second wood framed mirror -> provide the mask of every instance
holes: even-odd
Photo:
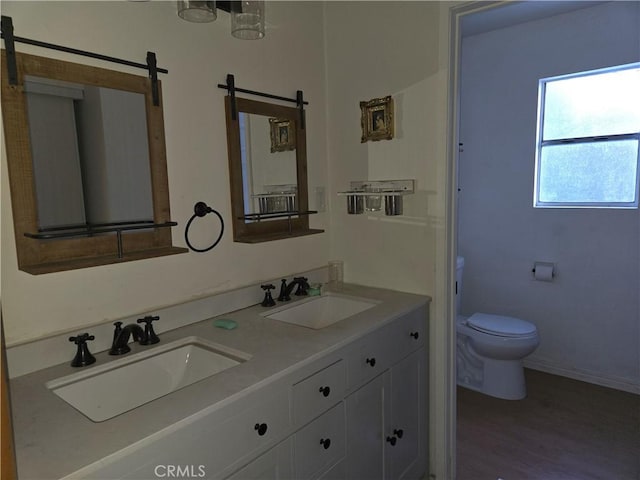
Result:
[[[306,129],[302,126],[300,109],[270,103],[235,97],[235,116],[232,96],[226,96],[225,102],[234,242],[257,243],[324,232],[309,228],[309,215],[316,212],[309,211],[308,200],[306,141]]]

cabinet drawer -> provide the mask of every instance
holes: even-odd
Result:
[[[346,379],[345,362],[341,360],[319,371],[299,382],[293,385],[293,413],[294,425],[298,426],[303,424],[314,418],[335,404],[343,398],[346,388]]]
[[[389,339],[383,331],[378,331],[368,335],[354,344],[348,355],[348,388],[351,389],[360,386],[386,370],[390,365],[389,355],[392,350],[388,346]]]
[[[134,471],[130,471],[124,478],[135,480],[157,478],[154,472],[157,465],[192,465],[205,472],[208,479],[217,479],[236,463],[240,464],[259,448],[273,443],[282,438],[290,428],[288,393],[285,389],[280,393],[266,397],[255,397],[242,408],[238,408],[234,405],[217,411],[183,427],[138,451],[130,457],[146,464]],[[101,471],[99,478],[123,478],[112,469]],[[145,462],[146,452],[153,453],[152,461]],[[119,468],[117,461],[114,467]]]
[[[393,347],[390,352],[390,362],[393,364],[405,357],[409,353],[416,350],[424,345],[428,337],[427,324],[427,315],[425,310],[421,308],[410,313],[391,325],[385,327],[386,335],[389,345]]]
[[[290,426],[289,402],[285,391],[231,418],[212,430],[209,434],[212,440],[209,446],[209,458],[219,465],[232,464],[231,460],[236,460],[271,442],[282,438]]]
[[[299,431],[294,436],[294,473],[296,480],[306,480],[322,474],[343,459],[345,455],[345,416],[344,401],[335,406]]]
[[[288,438],[275,447],[256,458],[236,473],[227,478],[227,480],[281,480],[293,478],[292,469],[292,439]]]

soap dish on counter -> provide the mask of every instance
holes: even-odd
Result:
[[[383,180],[381,181],[352,181],[350,184],[350,190],[337,193],[341,196],[346,196],[347,200],[347,210],[348,214],[362,214],[366,212],[374,212],[382,210],[382,199],[384,196],[384,207],[385,215],[390,216],[403,215],[403,196],[414,193],[414,180]]]

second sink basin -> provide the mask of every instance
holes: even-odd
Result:
[[[312,297],[281,307],[271,310],[262,314],[268,318],[294,324],[313,329],[321,329],[364,311],[377,305],[377,301],[333,293],[328,293],[321,296]]]
[[[249,359],[251,355],[196,337],[189,337],[152,348],[148,351],[134,354],[112,362],[48,382],[46,386],[58,396],[95,422],[101,422],[239,364]]]

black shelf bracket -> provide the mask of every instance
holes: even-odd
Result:
[[[308,105],[309,103],[303,99],[303,92],[299,89],[295,98],[284,97],[267,93],[240,88],[235,86],[235,79],[233,74],[227,74],[226,80],[227,84],[218,84],[218,88],[224,89],[228,91],[228,95],[231,97],[232,119],[236,121],[237,114],[236,97],[236,93],[239,92],[262,97],[273,99],[286,102],[296,103],[300,111],[301,126],[304,130],[305,126],[305,118],[304,105]]]
[[[1,26],[2,38],[4,39],[6,52],[8,75],[8,80],[10,85],[17,85],[17,70],[14,39],[12,18],[4,15],[1,18]]]
[[[298,89],[296,97],[296,102],[300,112],[300,121],[301,129],[304,130],[306,129],[305,124],[305,116],[304,105],[305,103],[303,97],[303,93],[300,89],[299,91]]]
[[[158,73],[156,56],[154,52],[148,51],[146,56],[148,72],[149,77],[151,81],[152,92],[153,106],[159,106],[159,92],[158,79],[157,75]]]
[[[228,94],[231,98],[231,106],[232,120],[237,120],[237,109],[235,93],[236,92],[235,87],[235,80],[233,74],[227,74],[226,81],[227,79],[227,84]]]
[[[46,229],[38,233],[33,233],[25,232],[24,236],[30,238],[40,240],[47,240],[54,239],[92,236],[107,233],[116,233],[117,249],[118,258],[123,258],[124,254],[123,250],[122,233],[127,231],[157,228],[165,228],[177,226],[177,222],[170,221],[162,223],[155,223],[147,221],[141,221],[139,222],[118,222],[93,225],[89,224],[66,228],[65,227]]]
[[[10,85],[16,85],[18,81],[17,77],[17,73],[15,49],[15,43],[22,43],[87,57],[147,70],[152,83],[152,90],[154,105],[159,106],[159,92],[157,76],[158,73],[168,74],[167,69],[157,67],[155,53],[151,52],[147,52],[147,63],[144,64],[96,53],[49,43],[27,38],[14,36],[14,29],[11,17],[5,16],[1,16],[1,38],[4,39],[7,56],[7,65]]]

